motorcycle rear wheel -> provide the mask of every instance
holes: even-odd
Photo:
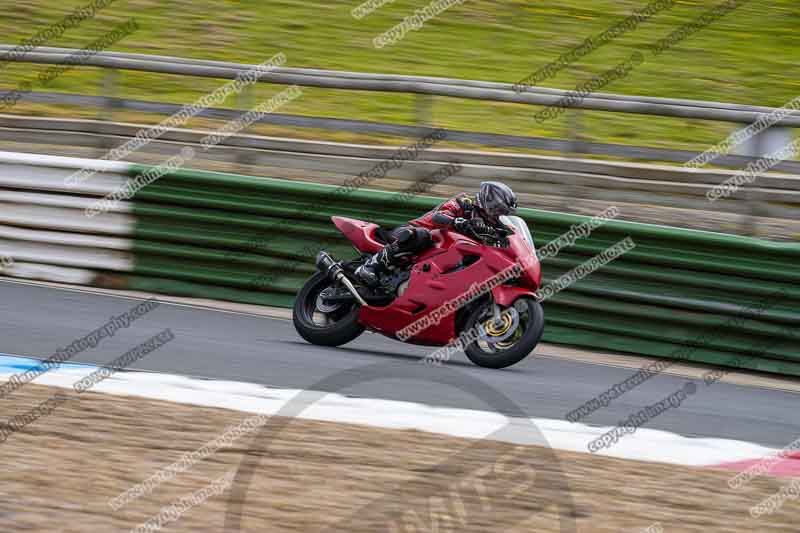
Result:
[[[301,337],[312,344],[324,346],[339,346],[350,342],[362,334],[365,329],[358,321],[360,308],[359,304],[344,305],[326,313],[321,311],[318,306],[319,296],[323,291],[332,287],[333,283],[329,277],[321,272],[317,272],[309,278],[298,293],[295,299],[293,310],[293,322],[296,330]]]
[[[482,367],[497,369],[505,368],[514,365],[529,355],[540,341],[544,328],[544,313],[542,307],[535,299],[528,297],[520,297],[514,303],[514,307],[519,316],[519,323],[508,341],[492,344],[485,341],[486,337],[473,342],[466,347],[465,352],[468,358],[475,364]],[[492,317],[489,310],[485,307],[474,312],[467,322],[465,331],[471,331],[479,325],[488,323]]]

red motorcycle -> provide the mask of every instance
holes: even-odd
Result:
[[[322,250],[315,261],[318,271],[303,285],[296,298],[292,315],[295,328],[304,339],[316,345],[338,346],[354,340],[367,328],[391,338],[414,344],[433,346],[445,346],[460,340],[469,359],[477,365],[492,368],[503,368],[515,364],[531,353],[540,340],[544,326],[543,310],[535,295],[541,283],[541,272],[531,234],[524,220],[515,216],[500,217],[501,223],[487,234],[464,235],[447,229],[431,231],[433,245],[405,263],[384,273],[378,287],[367,287],[353,273],[365,260],[384,246],[387,232],[376,224],[335,216],[331,220],[363,256],[341,263]]]

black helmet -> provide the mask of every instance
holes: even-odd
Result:
[[[500,216],[513,214],[517,207],[517,199],[515,193],[506,185],[500,182],[492,181],[481,182],[479,191],[476,198],[476,203],[481,214],[491,223],[497,223]]]

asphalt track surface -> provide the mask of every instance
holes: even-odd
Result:
[[[440,369],[419,363],[429,348],[410,346],[369,333],[341,348],[315,347],[302,340],[286,320],[165,303],[97,346],[75,356],[71,361],[103,365],[168,327],[176,339],[137,362],[132,368],[206,378],[252,382],[279,388],[330,390],[319,382],[346,370],[358,375],[359,369],[378,364],[385,379],[360,381],[346,389],[331,391],[350,396],[410,401],[439,406],[493,410],[479,398],[457,387],[436,383],[432,378],[434,372],[451,372],[476,379],[506,395],[530,417],[564,419],[566,413],[631,375],[635,370],[535,355],[508,369],[498,371],[475,367],[461,353]],[[778,390],[721,383],[708,386],[695,379],[698,391],[679,406],[653,419],[644,427],[665,430],[691,437],[713,437],[744,440],[780,449],[800,436],[800,394]],[[125,312],[138,303],[133,299],[2,280],[0,286],[0,353],[45,358],[102,325],[112,316]],[[615,425],[640,409],[661,400],[683,387],[691,379],[662,373],[587,417],[585,423],[608,426]],[[391,378],[397,369],[414,372],[412,378]]]

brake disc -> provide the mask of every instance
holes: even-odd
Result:
[[[516,331],[519,325],[519,313],[515,307],[510,307],[502,312],[500,318],[500,322],[496,323],[493,317],[479,325],[480,339],[490,344],[495,344],[503,342],[512,336]]]

